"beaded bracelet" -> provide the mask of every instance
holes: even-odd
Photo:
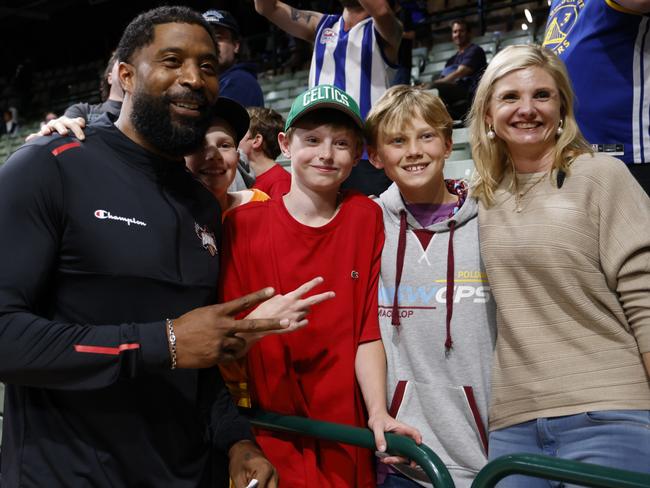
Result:
[[[176,369],[177,362],[176,339],[173,323],[172,319],[166,318],[166,324],[168,336],[169,348],[171,363],[171,368],[172,370]]]

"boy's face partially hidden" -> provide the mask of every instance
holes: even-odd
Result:
[[[445,159],[451,154],[452,141],[445,138],[417,113],[401,130],[390,134],[381,132],[378,137],[376,147],[368,149],[371,162],[378,168],[383,168],[387,176],[399,186],[400,190],[415,191],[429,187],[433,184],[443,180],[443,172]]]
[[[203,147],[186,157],[186,165],[192,174],[217,197],[222,196],[235,178],[239,157],[235,140],[236,136],[234,130],[228,122],[220,118],[214,118],[205,136]]]
[[[310,189],[317,192],[336,190],[349,175],[361,155],[361,151],[355,131],[347,127],[310,123],[296,123],[290,138],[283,132],[279,134],[279,141],[283,154],[291,159],[292,180],[301,187]]]

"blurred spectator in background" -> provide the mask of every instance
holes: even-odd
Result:
[[[0,126],[0,135],[12,135],[16,134],[18,128],[18,124],[14,117],[14,115],[11,109],[7,109],[3,111],[3,122]]]
[[[31,58],[25,58],[22,63],[18,64],[15,72],[8,88],[7,98],[9,107],[19,111],[22,115],[29,114],[30,105],[32,96],[33,64]],[[17,113],[13,112],[13,118],[17,120]]]
[[[344,9],[341,15],[330,15],[315,11],[297,9],[277,0],[255,0],[255,9],[262,15],[291,35],[314,44],[309,81],[309,86],[331,84],[346,91],[357,101],[363,120],[373,104],[393,82],[397,66],[398,52],[402,37],[402,26],[386,0],[339,0]],[[382,170],[374,168],[366,159],[362,159],[353,169],[348,179],[344,182],[343,187],[356,189],[364,193],[380,195],[391,183]]]
[[[554,0],[551,6],[543,45],[557,54],[566,63],[576,95],[576,118],[582,132],[595,151],[607,153],[624,161],[631,172],[647,193],[650,194],[650,116],[648,109],[650,102],[650,84],[648,70],[650,63],[650,40],[648,33],[650,26],[650,0],[587,1],[578,3],[570,9],[566,7],[565,2]]]
[[[237,22],[230,12],[223,10],[208,10],[203,14],[204,18],[212,27],[219,50],[218,62],[220,91],[221,96],[235,100],[245,107],[257,106],[264,107],[263,93],[257,79],[257,72],[256,67],[253,63],[243,62],[237,62],[241,47],[240,38],[240,29]]]
[[[293,72],[304,68],[308,68],[310,60],[311,48],[308,43],[300,39],[287,35],[288,39],[288,47],[289,57],[282,63],[281,68]]]
[[[42,128],[49,122],[58,118],[57,114],[53,112],[46,112],[44,116],[42,122],[41,120],[40,127]]]
[[[92,104],[81,102],[74,104],[67,108],[63,116],[59,118],[55,117],[41,124],[39,132],[28,135],[25,141],[29,141],[36,137],[48,135],[57,132],[61,135],[67,135],[70,129],[77,138],[84,139],[83,128],[98,119],[106,113],[113,122],[118,119],[121,110],[124,93],[119,81],[118,74],[119,62],[115,50],[108,62],[100,83],[100,90],[103,102],[98,104]]]
[[[289,191],[291,182],[290,174],[274,160],[281,154],[278,139],[278,134],[283,131],[285,122],[281,114],[272,109],[256,107],[250,107],[248,111],[250,118],[250,127],[239,144],[239,149],[248,159],[256,177],[254,187],[264,192],[274,199],[280,198]]]
[[[110,58],[100,82],[100,90],[103,102],[99,104],[90,104],[83,102],[72,105],[66,109],[64,115],[70,118],[81,117],[89,124],[101,117],[104,113],[108,113],[113,120],[117,119],[120,113],[124,93],[118,79],[118,74],[119,61],[114,51]]]
[[[438,89],[440,98],[444,101],[450,114],[454,120],[463,119],[470,106],[476,86],[487,64],[484,50],[478,45],[471,43],[470,31],[467,22],[460,18],[451,22],[452,36],[452,41],[458,48],[457,53],[447,60],[445,66],[438,79],[433,80],[429,87]]]
[[[403,7],[401,0],[396,0],[394,7],[395,14],[402,24],[403,28],[402,39],[398,53],[398,69],[392,83],[393,85],[402,84],[411,84],[412,56],[413,43],[415,38],[414,24],[412,18],[411,12]]]

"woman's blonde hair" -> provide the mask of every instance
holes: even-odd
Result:
[[[366,119],[364,132],[369,146],[375,147],[381,135],[397,133],[405,126],[409,126],[414,116],[418,114],[447,141],[452,139],[453,121],[446,109],[444,103],[436,96],[419,88],[406,85],[397,85],[388,89],[373,106]]]
[[[500,183],[507,167],[512,164],[506,145],[498,138],[491,140],[487,137],[488,128],[486,117],[496,81],[517,70],[534,67],[541,68],[553,78],[557,86],[560,99],[560,110],[563,123],[563,131],[557,138],[554,157],[553,168],[567,172],[572,161],[581,154],[594,152],[582,135],[575,119],[573,108],[573,94],[570,80],[564,64],[552,51],[537,45],[513,45],[505,48],[494,57],[487,67],[477,88],[472,106],[468,117],[473,158],[476,166],[475,178],[472,185],[474,196],[478,197],[488,206],[494,202],[494,191]]]

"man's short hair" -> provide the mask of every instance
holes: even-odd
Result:
[[[130,63],[135,52],[144,47],[152,43],[154,38],[154,27],[158,25],[172,23],[184,23],[198,25],[204,28],[209,35],[213,40],[211,28],[199,12],[197,12],[190,8],[182,6],[161,6],[138,15],[126,28],[120,40],[116,51],[119,61]]]
[[[470,27],[469,23],[465,20],[460,18],[456,19],[455,19],[450,22],[450,28],[453,28],[454,25],[457,24],[464,26],[466,31],[468,32],[470,31]]]
[[[114,50],[111,56],[103,73],[103,77],[100,81],[100,95],[102,101],[106,101],[109,97],[111,86],[108,82],[108,77],[111,73],[114,65],[118,60],[117,56],[117,52],[118,51]],[[120,82],[117,80],[113,80],[112,83]]]
[[[267,158],[275,159],[279,156],[281,152],[278,141],[278,134],[283,131],[285,122],[281,114],[274,110],[269,108],[259,107],[248,107],[248,111],[250,118],[249,134],[254,138],[257,134],[261,135],[263,140],[262,145],[262,150]]]

